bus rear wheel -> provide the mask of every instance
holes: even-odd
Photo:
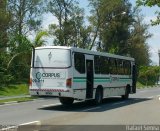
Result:
[[[102,94],[102,90],[103,89],[99,88],[96,90],[95,99],[95,104],[97,104],[97,105],[102,103],[103,95]]]
[[[125,93],[126,94],[122,95],[122,99],[125,100],[129,98],[129,91],[130,87],[128,86],[127,85],[125,92]]]
[[[74,100],[73,98],[61,97],[59,97],[59,99],[62,105],[72,105]]]

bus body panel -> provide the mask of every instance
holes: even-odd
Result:
[[[79,74],[74,68],[73,70],[73,84],[72,88],[74,93],[74,97],[78,99],[83,99],[83,101],[86,97],[86,74]]]
[[[50,69],[36,68],[32,68],[31,70],[31,74],[30,78],[32,83],[31,82],[30,89],[30,94],[33,95],[43,95],[56,96],[60,96],[73,97],[71,88],[66,86],[66,83],[67,79],[72,78],[72,77],[71,73],[69,73],[71,69]]]
[[[105,98],[111,96],[116,96],[123,95],[125,94],[125,90],[127,85],[132,85],[132,80],[131,78],[127,76],[117,75],[95,75],[94,82],[94,86],[95,90],[98,86],[102,86],[104,91],[103,96]]]
[[[30,73],[30,94],[33,95],[37,95],[54,96],[58,96],[73,97],[73,93],[71,87],[69,86],[68,88],[67,83],[67,79],[70,79],[71,81],[69,82],[72,82],[72,76],[71,55],[71,50],[63,48],[43,48],[41,47],[34,50],[33,49],[32,60],[32,67]]]
[[[59,47],[54,46],[50,47],[44,47],[36,48],[36,52],[33,52],[32,61],[32,67],[30,73],[30,94],[39,96],[41,95],[45,96],[49,96],[70,97],[79,100],[81,100],[94,99],[95,97],[97,87],[102,86],[103,88],[103,98],[109,97],[112,96],[120,96],[125,94],[126,88],[129,85],[131,89],[130,93],[134,93],[133,88],[133,77],[132,73],[130,75],[110,74],[111,73],[105,74],[96,74],[95,71],[95,61],[94,56],[102,56],[108,58],[120,59],[122,60],[129,61],[131,64],[130,70],[132,71],[132,66],[136,64],[135,63],[133,58],[126,57],[114,55],[112,54],[104,53],[89,51],[82,49],[75,48],[69,47]],[[87,93],[87,64],[86,66],[87,61],[89,61],[93,62],[93,95],[90,99],[86,97]],[[85,61],[83,63],[85,66],[85,71],[84,73],[80,73],[76,68],[74,55],[76,54],[74,53],[80,53],[84,54],[85,58],[84,57]],[[67,86],[67,80],[70,79],[71,81],[71,86]]]

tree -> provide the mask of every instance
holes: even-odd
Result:
[[[99,45],[98,49],[103,51],[110,52],[118,54],[127,54],[125,50],[124,49],[127,45],[127,41],[129,36],[129,32],[128,30],[130,25],[132,21],[131,12],[131,6],[129,2],[128,1],[120,0],[115,0],[111,1],[107,0],[90,0],[90,5],[92,8],[91,13],[92,11],[92,15],[89,20],[93,28],[93,37],[92,46],[95,46],[96,44],[96,40],[99,41],[100,45]]]
[[[73,0],[52,0],[48,5],[48,11],[54,15],[57,19],[58,20],[58,24],[52,24],[49,26],[50,34],[54,36],[55,37],[54,41],[54,45],[69,46],[75,46],[83,48],[88,48],[88,46],[90,43],[90,27],[84,25],[84,11],[83,9],[79,7],[78,2],[77,2]]]
[[[67,34],[67,25],[69,29],[70,27],[71,29],[71,22],[73,22],[69,20],[69,17],[71,17],[71,13],[73,13],[72,10],[73,10],[73,6],[75,2],[72,0],[53,0],[49,2],[48,7],[48,11],[54,15],[58,20],[58,25],[54,24],[50,26],[51,31],[53,28],[53,32],[52,32],[56,37],[55,41],[53,42],[57,45],[61,45],[62,46],[64,45],[68,45]]]
[[[41,21],[40,16],[42,14],[43,10],[43,1],[41,0],[8,0],[8,9],[11,13],[13,17],[11,29],[10,27],[10,33],[11,31],[12,35],[16,34],[21,35],[27,35],[33,31],[37,31],[40,25],[41,25]]]
[[[150,86],[154,85],[158,82],[159,78],[160,67],[158,66],[141,66],[139,71],[139,75],[138,80],[140,83],[146,86],[150,85],[148,86]]]
[[[7,1],[5,0],[0,0],[0,51],[1,53],[6,51],[7,44],[8,40],[7,30],[9,29],[9,23],[11,20],[11,16],[9,12],[7,10]]]
[[[47,31],[39,31],[36,36],[34,40],[32,45],[35,47],[37,47],[45,45],[46,41],[42,38],[44,37],[48,37],[49,35]]]
[[[1,77],[0,82],[0,88],[2,85],[2,83],[6,83],[5,84],[12,80],[13,78],[12,76],[7,74],[6,72],[7,72],[6,68],[8,60],[9,60],[10,56],[7,52],[8,40],[9,40],[7,32],[9,28],[9,24],[11,20],[11,16],[10,12],[7,11],[7,0],[0,0],[0,79]]]
[[[121,55],[129,55],[129,51],[130,49],[128,48],[129,46],[128,40],[130,36],[129,28],[133,21],[131,8],[131,4],[126,0],[127,1],[120,1],[120,4],[108,15],[108,19],[107,19],[105,24],[102,26],[100,34],[101,39],[102,43],[102,50],[105,51],[112,53],[118,54]]]
[[[146,6],[151,7],[156,6],[160,7],[160,1],[158,0],[136,0],[137,6]],[[159,13],[158,11],[154,13],[157,15],[157,19],[155,20],[151,20],[152,24],[152,25],[156,25],[160,24],[160,11]]]
[[[93,30],[92,35],[93,33],[92,46],[95,46],[97,41],[99,41],[98,43],[97,50],[105,52],[115,53],[116,54],[128,56],[135,58],[136,62],[139,66],[142,65],[149,65],[150,62],[149,47],[147,43],[147,39],[151,37],[151,33],[148,33],[148,28],[149,26],[143,23],[143,17],[139,16],[140,12],[137,8],[132,10],[130,2],[127,0],[110,1],[104,0],[90,0],[90,4],[92,8],[92,15],[89,19]]]
[[[5,68],[12,77],[13,75],[15,80],[16,79],[18,81],[28,80],[29,76],[29,72],[31,63],[31,54],[33,47],[41,46],[45,44],[46,41],[43,40],[43,36],[44,37],[48,36],[48,32],[44,31],[39,31],[41,32],[38,32],[33,42],[29,40],[26,36],[21,35],[17,35],[12,39],[10,41],[11,48],[10,49],[10,54],[11,56],[7,63],[7,68]],[[17,46],[16,46],[19,41],[23,42]]]
[[[89,4],[91,8],[91,11],[90,11],[92,15],[89,17],[89,21],[92,27],[92,43],[90,49],[92,49],[94,45],[95,47],[96,45],[96,41],[97,39],[101,39],[99,35],[100,33],[100,29],[103,24],[105,24],[106,19],[108,18],[107,16],[109,13],[110,15],[113,10],[114,9],[116,9],[113,7],[117,7],[118,3],[119,5],[119,0],[118,2],[115,0],[111,1],[101,0],[89,0],[90,3]]]
[[[148,66],[150,64],[151,60],[150,61],[149,47],[147,41],[147,39],[151,37],[152,36],[148,31],[149,25],[148,25],[144,23],[143,22],[143,17],[144,16],[140,15],[140,10],[137,8],[135,8],[134,11],[134,22],[132,24],[130,31],[131,34],[129,39],[128,41],[130,44],[130,49],[129,54],[133,57],[134,57],[138,66]]]

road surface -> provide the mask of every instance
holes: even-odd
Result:
[[[13,126],[32,124],[51,125],[108,125],[160,125],[160,88],[156,88],[142,89],[137,91],[137,93],[129,96],[131,97],[127,100],[123,100],[118,97],[109,98],[105,99],[101,105],[96,106],[91,102],[86,103],[84,102],[75,102],[71,107],[62,106],[57,98],[47,98],[45,99],[41,98],[34,101],[4,105],[0,105],[0,125],[15,125]]]

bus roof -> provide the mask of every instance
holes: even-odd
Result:
[[[42,47],[37,47],[34,49],[52,49],[50,48],[59,49],[68,49],[73,51],[74,52],[78,52],[87,54],[92,55],[97,55],[110,57],[115,58],[129,60],[131,61],[135,61],[135,59],[131,57],[124,56],[112,54],[111,53],[99,52],[85,49],[74,47],[60,46],[44,46]]]

